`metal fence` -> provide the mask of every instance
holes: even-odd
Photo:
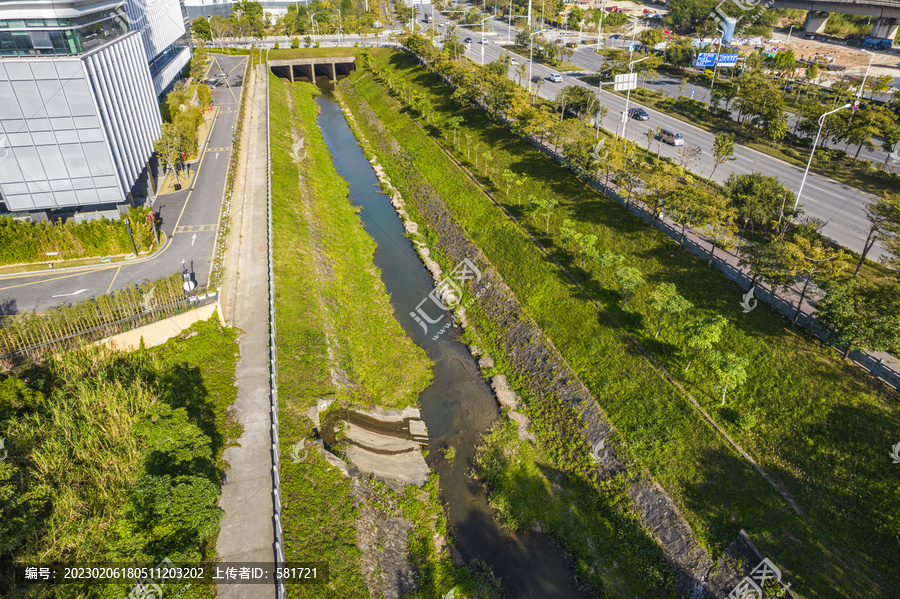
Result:
[[[271,424],[272,477],[273,487],[272,493],[274,510],[273,519],[275,533],[274,548],[277,567],[285,562],[282,520],[282,508],[280,478],[280,446],[279,439],[277,367],[276,322],[273,249],[272,196],[272,179],[273,171],[271,155],[270,120],[268,116],[269,101],[268,62],[268,49],[265,63],[266,109],[267,182],[267,252],[268,274],[269,324],[270,404]],[[278,599],[284,599],[286,595],[286,586],[282,577],[276,581],[276,592]]]

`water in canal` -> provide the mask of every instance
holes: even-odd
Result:
[[[350,201],[361,207],[361,221],[377,244],[373,262],[381,269],[381,277],[392,299],[395,316],[407,334],[423,349],[434,363],[434,383],[419,396],[422,417],[427,425],[431,441],[430,456],[438,456],[440,449],[448,445],[456,448],[456,458],[451,461],[436,459],[430,464],[440,477],[441,496],[448,508],[448,529],[457,540],[457,547],[467,561],[477,557],[485,561],[501,580],[510,599],[578,598],[586,596],[575,588],[571,568],[563,553],[548,536],[528,531],[512,533],[499,523],[481,486],[469,478],[476,446],[500,414],[490,388],[480,375],[475,361],[452,327],[436,340],[432,340],[435,330],[425,332],[409,315],[434,288],[433,280],[419,259],[388,196],[382,192],[375,174],[348,125],[339,105],[327,89],[315,100],[320,108],[318,122],[336,168],[349,184]]]

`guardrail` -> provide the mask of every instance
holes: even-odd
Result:
[[[283,531],[281,516],[282,509],[280,479],[280,447],[278,429],[277,347],[276,314],[275,302],[273,246],[272,195],[272,171],[269,107],[269,83],[268,50],[266,50],[265,65],[266,106],[267,190],[267,246],[269,317],[269,345],[271,416],[272,468],[273,489],[272,493],[274,506],[273,519],[275,534],[274,548],[277,566],[281,566],[285,562]],[[276,583],[276,592],[278,599],[284,599],[286,595],[286,587],[283,578],[277,578]]]

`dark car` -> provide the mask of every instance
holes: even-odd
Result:
[[[542,78],[540,75],[533,75],[531,78],[531,82],[534,83],[540,83],[540,82]]]
[[[622,35],[618,34],[615,34],[610,36],[610,39],[616,39],[614,40],[622,39]]]
[[[467,37],[464,41],[464,43],[469,44],[473,42],[473,41],[471,37]]]
[[[640,121],[646,121],[650,119],[649,115],[646,111],[641,108],[629,108],[629,117],[633,118]]]

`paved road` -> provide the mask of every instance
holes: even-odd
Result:
[[[872,197],[861,190],[811,172],[804,188],[801,204],[806,215],[824,220],[823,234],[837,243],[855,251],[860,252],[868,230],[868,223],[863,208]],[[704,179],[710,175],[712,168],[713,135],[689,123],[645,107],[651,119],[643,122],[627,119],[627,137],[643,147],[647,145],[647,129],[659,125],[675,129],[683,134],[688,146],[699,146],[702,153],[698,159],[690,163],[689,169]],[[712,177],[717,182],[723,183],[731,173],[748,174],[756,171],[779,177],[790,189],[798,190],[803,173],[803,169],[743,146],[736,146],[735,160],[719,166]],[[507,24],[496,21],[490,21],[492,32],[484,35],[493,42],[485,45],[475,43],[470,45],[466,56],[477,63],[481,63],[483,49],[485,65],[509,51],[494,42],[507,35]],[[603,92],[601,102],[609,108],[609,114],[601,122],[602,127],[613,134],[622,129],[621,116],[625,108],[626,99],[611,93]],[[570,85],[588,86],[574,76],[562,72],[563,83],[544,81],[539,90],[540,97],[554,99],[559,90]],[[594,72],[602,59],[588,48],[580,48],[570,61]],[[530,66],[534,75],[545,76],[557,71],[535,62]],[[678,160],[680,149],[662,144],[661,155]],[[869,255],[876,259],[885,253],[877,245]],[[522,56],[512,53],[521,61],[528,63],[528,55]],[[446,26],[450,19],[442,15],[437,17]],[[515,68],[510,66],[510,77],[516,81]],[[631,99],[629,106],[643,106]],[[480,39],[481,33],[472,33],[473,39]],[[658,145],[654,142],[651,146],[654,152]]]
[[[162,220],[161,228],[171,240],[163,250],[151,259],[136,263],[93,267],[81,270],[61,270],[57,272],[27,274],[0,278],[0,306],[4,306],[3,314],[46,310],[57,305],[74,303],[121,288],[130,283],[140,284],[145,281],[159,279],[181,270],[182,259],[200,287],[207,284],[211,259],[232,145],[232,130],[237,116],[246,56],[234,57],[212,55],[211,75],[224,71],[228,76],[213,89],[213,101],[218,108],[208,140],[197,163],[191,166],[197,173],[193,187],[158,197],[154,205]]]

